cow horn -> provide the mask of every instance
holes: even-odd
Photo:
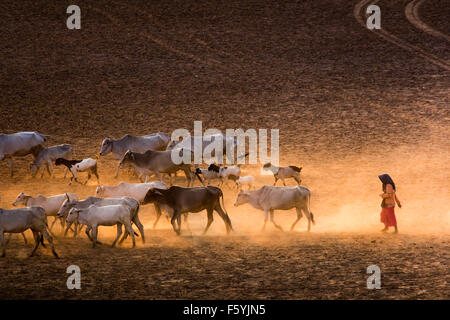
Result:
[[[70,201],[70,199],[67,193],[65,193],[66,196],[68,201]]]

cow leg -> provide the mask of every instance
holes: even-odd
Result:
[[[49,159],[47,166],[47,170],[51,178],[53,178],[53,166],[51,161]]]
[[[311,222],[315,223],[314,222],[313,216],[312,214],[309,210],[307,206],[303,207],[303,211],[308,220],[308,224],[307,231],[310,232],[311,226]]]
[[[90,232],[92,228],[92,227],[87,226],[85,230],[85,232],[88,237],[90,241],[94,241],[93,240],[91,236]]]
[[[119,173],[120,165],[120,161],[119,163],[116,170],[114,177],[115,178],[117,178]]]
[[[10,176],[13,177],[13,160],[10,156],[8,159],[7,157],[8,164],[9,162],[10,170]]]
[[[284,186],[286,186],[286,184],[284,178],[281,178],[282,181]]]
[[[161,173],[158,171],[154,171],[155,176],[156,176],[159,181],[163,182],[163,179]]]
[[[85,232],[90,240],[93,242],[94,242],[93,232],[94,228],[92,227],[88,227],[87,225]],[[95,239],[95,243],[99,245],[102,245],[103,243],[97,240],[97,236]],[[97,235],[98,233],[98,225],[97,227]],[[81,227],[83,226],[82,224]]]
[[[66,236],[73,223],[72,222],[68,222],[64,233],[64,236]],[[76,232],[76,226],[75,228],[74,235]]]
[[[2,229],[0,232],[0,241],[2,249],[2,252],[1,257],[5,257],[6,253],[5,248],[4,231]]]
[[[91,177],[91,171],[88,171],[88,175],[87,179],[84,184],[85,186],[90,179]]]
[[[47,162],[45,165],[45,168],[43,169],[47,169],[48,174],[50,177],[50,179],[53,175],[52,176],[52,171],[50,169],[51,162]],[[44,175],[44,170],[42,170],[42,178]]]
[[[119,242],[119,246],[120,245],[127,239],[129,234],[126,228],[125,229],[124,233],[123,235]]]
[[[25,245],[27,245],[27,239],[24,232],[20,233],[22,234],[24,241]]]
[[[65,219],[58,217],[62,230],[64,230],[65,226]]]
[[[53,240],[49,233],[47,231],[45,227],[41,230],[41,232],[42,234],[47,241],[50,245],[53,255],[58,259],[59,257],[55,250],[53,243]]]
[[[93,168],[92,172],[96,177],[97,181],[97,185],[100,185],[99,176],[98,174],[97,165]]]
[[[216,211],[223,220],[225,224],[227,233],[228,234],[231,232],[232,228],[231,222],[228,216],[221,207],[219,202],[217,202],[215,209]]]
[[[66,176],[69,170],[69,169],[70,168],[66,167],[64,175],[64,178],[62,179],[66,179]]]
[[[52,230],[55,223],[56,223],[57,219],[56,215],[55,217],[54,215],[54,219],[49,229],[50,230]]]
[[[264,209],[264,223],[261,231],[264,231],[265,229],[268,218],[268,209]]]
[[[273,223],[275,227],[281,231],[283,231],[282,227],[275,223],[274,218],[274,211],[272,208],[270,211],[270,219],[272,223]]]
[[[132,248],[134,248],[136,244],[135,241],[134,231],[132,227],[131,222],[127,221],[125,224],[125,227],[132,239]]]
[[[275,180],[273,186],[275,186],[278,180],[278,177],[276,176],[274,176]]]
[[[92,231],[92,235],[91,235],[93,243],[93,248],[97,247],[96,246],[97,239],[98,233],[98,227],[96,224],[94,227],[93,225]]]
[[[116,243],[120,237],[122,233],[122,225],[123,224],[119,223],[117,225],[117,235],[111,246],[111,247],[115,247]]]
[[[13,234],[9,233],[7,238],[5,242],[5,245],[8,245],[12,236],[12,235]]]
[[[187,180],[187,187],[190,187],[191,185],[192,176],[190,170],[185,168],[183,170],[185,174],[185,176]],[[193,186],[193,181],[192,184]]]
[[[40,233],[36,231],[32,230],[34,239],[35,240],[35,244],[33,249],[29,256],[29,257],[33,257],[34,256],[37,249],[40,243],[41,239]]]
[[[177,228],[175,223],[180,214],[180,212],[176,210],[175,209],[171,219],[171,223],[173,227],[173,228],[177,235],[180,235],[180,231],[181,227],[180,224],[178,228]]]
[[[156,219],[153,225],[153,229],[155,229],[158,222],[161,216],[161,210],[159,206],[160,205],[155,204],[154,207],[155,207],[156,215]]]
[[[191,232],[190,226],[188,222],[188,213],[184,213],[184,222],[186,223],[186,227],[187,229],[191,234],[192,236],[192,230]]]
[[[48,171],[48,167],[46,163],[42,168],[41,175],[41,179],[43,179],[45,172],[46,167]],[[39,167],[36,173],[36,176],[37,174],[41,169],[41,167]]]
[[[213,210],[212,208],[208,208],[207,211],[207,215],[208,221],[204,231],[203,230],[203,235],[205,235],[210,226],[213,221]]]
[[[145,241],[144,228],[142,224],[139,219],[138,215],[136,214],[132,220],[133,222],[137,227],[141,236],[143,244],[145,244]],[[134,236],[134,231],[133,234]]]
[[[302,213],[300,209],[298,208],[296,208],[297,216],[296,220],[294,222],[291,226],[290,231],[293,231],[295,227],[295,226],[300,219],[301,219],[302,215]]]
[[[294,177],[294,178],[298,185],[302,184],[301,183],[301,179],[298,177]]]
[[[76,232],[75,236],[76,238],[77,233],[78,233],[82,231],[82,228],[85,226],[81,224],[79,224],[77,223],[76,227],[79,225],[78,230],[78,232],[75,230],[75,234]]]

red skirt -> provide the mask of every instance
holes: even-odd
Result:
[[[383,207],[380,216],[380,221],[385,224],[386,227],[395,226],[397,226],[397,223],[394,210],[394,207],[385,207],[384,209]]]

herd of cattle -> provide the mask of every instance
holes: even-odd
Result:
[[[75,193],[67,193],[46,197],[42,195],[32,196],[20,192],[12,206],[24,205],[24,208],[9,209],[0,209],[0,240],[2,247],[2,257],[5,257],[5,247],[12,233],[22,233],[25,243],[27,242],[24,232],[29,229],[32,231],[35,243],[31,256],[35,254],[39,244],[45,246],[44,239],[48,242],[55,257],[58,257],[53,244],[52,230],[55,223],[59,221],[66,237],[69,231],[73,232],[74,238],[85,226],[85,233],[95,246],[101,243],[97,240],[98,226],[117,226],[117,236],[112,244],[122,243],[129,235],[135,247],[135,236],[139,236],[145,244],[144,228],[139,218],[140,205],[153,204],[156,212],[155,228],[163,211],[171,222],[174,231],[179,235],[181,230],[181,214],[187,226],[188,214],[206,210],[208,221],[203,233],[206,233],[213,221],[213,211],[217,212],[224,222],[228,234],[233,230],[232,223],[225,209],[221,186],[232,181],[240,190],[234,205],[238,206],[247,203],[257,209],[264,211],[264,228],[269,217],[274,226],[282,230],[274,221],[274,210],[283,210],[296,209],[297,217],[291,227],[291,231],[301,217],[303,212],[308,220],[308,232],[315,218],[310,210],[310,190],[300,185],[300,168],[295,166],[278,167],[266,162],[262,169],[272,171],[275,179],[273,186],[265,185],[258,189],[255,188],[255,178],[251,176],[241,176],[240,165],[225,167],[212,163],[206,168],[200,168],[184,162],[177,164],[172,161],[171,153],[175,150],[180,153],[193,151],[186,146],[193,146],[197,137],[190,137],[191,141],[170,141],[169,135],[161,132],[144,136],[127,135],[117,140],[109,138],[104,139],[99,153],[96,157],[77,160],[72,159],[72,147],[66,144],[49,147],[44,146],[48,136],[35,132],[21,132],[12,134],[0,134],[0,160],[8,160],[10,167],[10,173],[13,177],[13,158],[33,154],[34,160],[30,167],[31,174],[34,178],[42,169],[42,178],[46,170],[53,177],[53,164],[66,166],[64,179],[69,171],[71,175],[69,184],[74,181],[81,184],[78,178],[78,172],[87,172],[88,176],[85,185],[93,173],[96,177],[98,185],[95,195],[80,201]],[[115,176],[118,177],[119,169],[128,164],[138,175],[142,183],[131,183],[121,182],[113,187],[100,185],[97,164],[97,158],[110,153],[119,161]],[[200,137],[203,149],[216,139],[223,139],[223,147],[236,147],[236,140],[220,134],[205,138]],[[187,182],[186,187],[172,185],[172,174],[176,175],[177,171],[184,171]],[[286,186],[285,179],[292,178],[297,182],[297,186]],[[169,187],[163,181],[162,174],[167,174],[169,178]],[[193,187],[195,176],[203,186]],[[275,187],[279,179],[283,181],[284,187]],[[48,226],[47,217],[54,217],[52,224]],[[147,182],[152,174],[159,180]],[[219,181],[218,186],[210,186],[213,180]],[[138,228],[139,234],[133,230],[133,224]],[[247,186],[248,190],[243,191],[243,186]],[[122,224],[125,229],[122,236]],[[5,240],[5,233],[10,235]]]

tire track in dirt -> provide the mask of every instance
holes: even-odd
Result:
[[[426,1],[424,0],[413,0],[407,4],[405,10],[405,14],[408,21],[416,27],[433,36],[450,41],[450,36],[447,35],[433,28],[426,24],[420,19],[419,10],[420,6]]]
[[[171,45],[167,42],[152,35],[143,31],[139,31],[138,35],[151,41],[158,45],[164,49],[169,51],[180,56],[193,60],[198,63],[203,64],[223,70],[228,70],[221,62],[211,59],[210,61],[206,61],[195,55],[176,48]],[[109,19],[112,23],[121,28],[130,30],[116,18],[113,16],[95,7],[91,7],[93,11],[99,13]]]
[[[207,41],[203,40],[191,33],[184,32],[177,30],[172,30],[176,33],[182,37],[187,41],[193,41],[211,51],[215,52],[220,55],[227,56],[240,61],[242,59],[228,52],[212,47]],[[155,25],[163,29],[166,29],[166,26],[160,22],[149,12],[145,10],[140,9],[133,6],[135,10],[145,16],[149,21]]]
[[[402,48],[424,58],[430,62],[450,72],[450,64],[446,61],[434,55],[429,53],[422,49],[405,41],[390,33],[381,28],[382,29],[375,29],[369,30],[377,35],[394,44],[401,48]],[[361,0],[354,8],[354,15],[356,19],[363,27],[367,29],[366,24],[363,18],[362,19],[361,9],[365,8],[369,4],[375,4],[379,2],[379,0]]]
[[[177,30],[172,30],[177,34],[182,37],[183,40],[191,43],[194,42],[201,46],[205,47],[208,50],[214,52],[220,56],[228,57],[234,60],[233,66],[239,68],[237,69],[241,69],[244,67],[242,63],[258,66],[261,66],[256,62],[247,58],[243,57],[242,51],[240,56],[239,56],[223,50],[215,48],[206,41],[198,37],[191,33],[184,32]],[[157,26],[163,29],[167,30],[166,26],[157,20],[151,13],[147,11],[134,6],[132,6],[135,10],[146,17],[152,23]]]

